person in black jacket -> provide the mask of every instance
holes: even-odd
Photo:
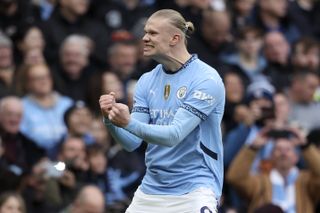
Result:
[[[45,152],[40,148],[31,140],[24,135],[19,131],[20,122],[22,117],[23,112],[23,108],[21,100],[17,97],[13,96],[8,96],[1,99],[0,104],[0,140],[1,144],[0,149],[0,191],[11,190],[15,190],[19,188],[24,178],[32,171],[32,167],[37,163],[45,156]]]

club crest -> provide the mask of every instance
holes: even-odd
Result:
[[[184,87],[180,87],[177,92],[177,94],[176,94],[178,99],[183,99],[186,95],[187,91],[187,87],[183,86]]]

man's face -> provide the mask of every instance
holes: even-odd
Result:
[[[78,79],[82,73],[84,68],[87,66],[88,62],[88,52],[81,46],[71,43],[64,45],[62,52],[61,53],[61,62],[64,69],[64,70],[71,79]]]
[[[70,130],[71,132],[77,135],[82,135],[89,131],[92,119],[92,116],[88,108],[84,107],[82,108],[78,108],[74,110],[71,114],[69,118],[69,122]]]
[[[107,160],[104,154],[102,153],[95,153],[88,157],[88,159],[91,170],[97,174],[101,174],[105,173],[106,168],[107,164]]]
[[[51,77],[50,72],[46,66],[38,65],[31,67],[28,73],[28,84],[27,82],[28,90],[31,94],[32,93],[39,95],[44,95],[50,93],[52,90],[52,81]]]
[[[172,28],[168,23],[168,19],[156,17],[152,17],[150,18],[149,18],[145,26],[145,34],[143,38],[144,44],[144,48],[143,50],[144,56],[153,58],[157,58],[162,56],[168,54],[168,53],[170,49],[170,42],[172,38],[173,25]]]
[[[274,167],[279,170],[282,171],[288,170],[292,168],[297,163],[298,157],[293,142],[288,139],[280,138],[282,139],[277,139],[277,141],[275,142],[272,154],[272,159]]]
[[[279,33],[275,32],[270,32],[272,33],[267,34],[265,38],[265,50],[264,48],[265,57],[266,57],[268,61],[282,64],[286,64],[289,54],[290,48],[288,43],[283,35]]]
[[[86,155],[85,152],[85,146],[84,142],[80,139],[76,138],[69,138],[65,143],[63,146],[63,151],[62,149],[61,158],[58,160],[67,161],[72,161],[78,158],[83,159],[84,159]]]
[[[229,17],[226,13],[220,12],[213,12],[215,13],[205,15],[203,21],[202,20],[201,30],[204,38],[213,48],[217,48],[223,44],[223,43],[227,42],[230,36],[230,22]]]
[[[22,116],[23,110],[21,103],[13,102],[7,102],[3,107],[0,112],[0,124],[3,129],[7,132],[11,134],[15,134],[18,133]]]
[[[127,78],[135,69],[138,58],[137,54],[138,50],[136,46],[135,45],[119,44],[116,48],[113,55],[110,58],[110,64],[113,70],[117,72],[121,77],[122,78]]]
[[[301,45],[298,45],[294,54],[292,57],[292,64],[298,68],[304,69],[308,69],[313,71],[317,71],[320,67],[320,51],[318,47],[316,46],[307,50],[306,49],[306,48]]]

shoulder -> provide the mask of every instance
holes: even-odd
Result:
[[[159,75],[161,71],[162,67],[162,65],[158,64],[157,66],[150,71],[145,73],[139,78],[138,83],[144,82],[148,82],[152,79]]]
[[[201,84],[207,84],[207,86],[212,87],[224,87],[223,85],[223,81],[217,70],[212,67],[199,59],[197,59],[196,63],[193,63],[191,68],[193,73],[192,74],[193,78],[194,76],[194,80],[193,80],[196,85]]]
[[[56,95],[57,101],[59,104],[64,105],[71,106],[73,104],[73,100],[67,96],[62,95],[58,93],[54,94]]]

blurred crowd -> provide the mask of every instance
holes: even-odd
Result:
[[[103,125],[98,102],[100,95],[114,91],[117,101],[131,105],[135,83],[142,74],[150,71],[156,63],[142,56],[144,24],[149,15],[158,9],[169,8],[179,11],[187,20],[194,23],[196,31],[188,40],[188,49],[219,72],[224,81],[226,89],[226,103],[222,129],[224,146],[225,184],[219,212],[319,212],[320,187],[320,1],[313,0],[7,0],[0,0],[0,213],[6,213],[13,209],[22,213],[64,212],[79,213],[124,212],[145,171],[144,160],[145,143],[136,151],[128,153],[115,143]]]

